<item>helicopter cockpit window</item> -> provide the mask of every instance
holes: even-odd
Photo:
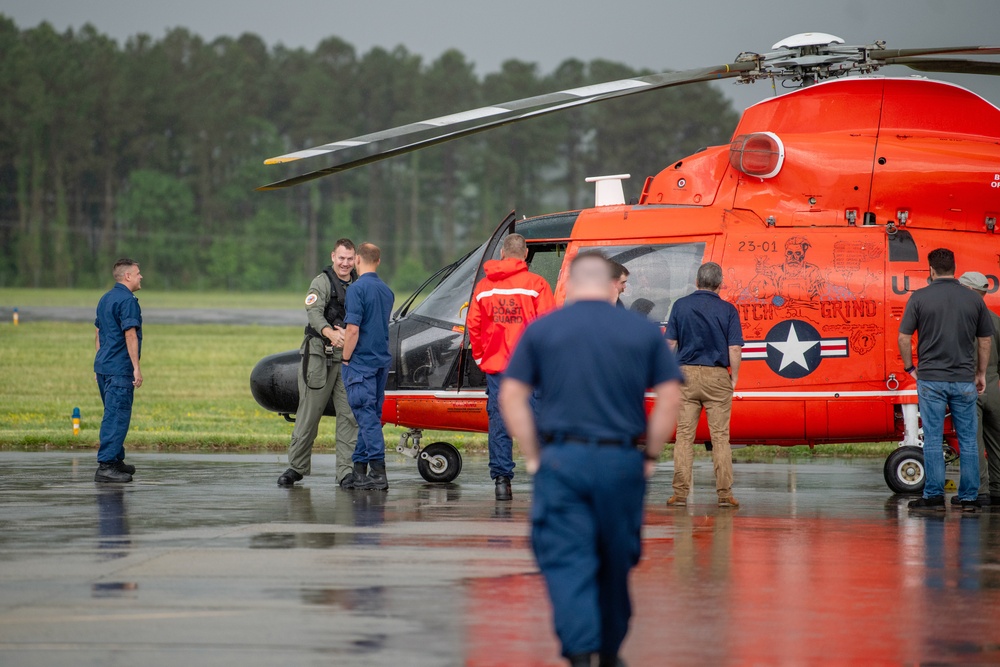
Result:
[[[629,271],[628,283],[621,299],[626,308],[645,314],[650,320],[662,323],[667,322],[673,303],[678,299],[695,291],[696,272],[703,261],[706,244],[701,242],[683,244],[602,246],[581,249],[599,250],[607,257],[624,265]]]
[[[481,247],[467,257],[465,261],[452,272],[414,309],[411,313],[430,319],[442,321],[454,325],[464,325],[466,312],[463,307],[471,295],[472,280],[478,267],[483,248]]]

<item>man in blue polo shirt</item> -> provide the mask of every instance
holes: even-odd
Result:
[[[722,507],[738,507],[739,503],[732,494],[733,472],[730,442],[730,422],[733,393],[738,379],[743,338],[737,309],[719,296],[722,280],[722,267],[713,261],[700,265],[696,278],[696,291],[676,301],[670,314],[666,335],[669,344],[676,353],[685,378],[674,450],[673,494],[666,504],[680,507],[685,506],[692,485],[693,443],[703,407],[706,412],[711,439],[718,505]]]
[[[358,278],[347,292],[345,321],[346,330],[342,356],[342,373],[349,404],[357,422],[359,431],[353,459],[354,489],[388,489],[385,467],[385,447],[381,418],[386,383],[392,359],[388,346],[388,325],[394,298],[393,292],[379,277],[376,272],[380,263],[380,248],[370,243],[363,243],[357,249],[356,267]]]
[[[95,321],[95,376],[104,408],[99,440],[98,460],[99,466],[95,474],[95,482],[130,483],[135,470],[134,466],[125,463],[124,443],[129,427],[135,388],[141,387],[143,380],[139,364],[142,340],[142,319],[140,306],[134,293],[140,289],[142,277],[137,262],[124,258],[118,260],[113,267],[114,287],[99,299]]]
[[[631,612],[627,576],[640,557],[644,486],[675,424],[679,400],[679,370],[657,327],[638,314],[614,307],[618,295],[607,260],[598,253],[581,253],[572,260],[567,288],[567,306],[539,318],[527,327],[513,354],[501,385],[500,402],[508,430],[517,439],[528,473],[534,475],[532,546],[552,603],[555,627],[564,655],[574,665],[618,665],[618,651],[626,635]],[[647,424],[644,393],[651,387],[657,396]],[[537,403],[537,426],[530,399],[536,387],[540,393]],[[601,322],[602,336],[593,336],[593,323]],[[644,452],[635,446],[644,434],[646,443]]]

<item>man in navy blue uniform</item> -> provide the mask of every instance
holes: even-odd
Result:
[[[394,298],[393,292],[379,277],[376,272],[380,263],[380,248],[370,243],[365,243],[357,248],[356,266],[358,278],[347,292],[345,321],[346,327],[345,340],[342,353],[342,373],[349,404],[358,424],[359,431],[353,458],[354,489],[388,489],[385,467],[385,447],[381,419],[385,388],[392,359],[388,346],[388,325]]]
[[[581,253],[572,261],[567,289],[567,306],[542,317],[529,326],[518,343],[501,386],[501,407],[509,430],[519,443],[528,473],[535,475],[532,515],[532,546],[552,601],[555,629],[562,645],[562,654],[574,665],[617,665],[631,614],[627,574],[639,561],[645,485],[676,422],[682,375],[657,326],[637,314],[614,307],[618,295],[608,261],[598,253]],[[655,403],[647,424],[644,402],[648,387],[656,393]],[[540,393],[537,403],[537,424],[529,401],[536,387]],[[602,336],[592,335],[595,322],[601,323]],[[646,443],[644,452],[635,446],[644,434]]]
[[[114,287],[101,297],[97,306],[95,322],[95,376],[104,408],[98,451],[98,468],[95,474],[95,482],[130,483],[136,468],[125,462],[124,442],[129,428],[135,388],[141,387],[143,380],[139,364],[142,341],[142,319],[140,306],[134,293],[140,289],[142,277],[137,262],[124,258],[118,260],[113,267]]]
[[[666,335],[669,345],[676,354],[685,378],[674,452],[673,494],[666,503],[672,506],[685,506],[692,485],[693,443],[702,411],[706,411],[711,440],[718,505],[722,507],[738,507],[739,503],[732,494],[733,470],[730,442],[730,423],[733,394],[738,378],[744,340],[737,308],[719,296],[723,276],[721,266],[713,261],[699,266],[696,278],[696,291],[676,301],[670,314]]]

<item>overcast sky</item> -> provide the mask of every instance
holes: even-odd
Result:
[[[374,46],[390,48],[401,45],[431,61],[450,48],[456,48],[474,62],[479,76],[497,70],[504,60],[514,58],[537,63],[546,74],[567,58],[591,59],[603,58],[653,70],[693,68],[730,62],[741,51],[764,51],[785,36],[806,31],[828,32],[853,45],[883,39],[892,48],[1000,43],[1000,2],[993,0],[706,0],[697,3],[666,0],[623,0],[601,3],[590,0],[506,0],[497,3],[472,0],[179,0],[0,0],[0,10],[24,29],[47,20],[60,31],[88,23],[121,42],[140,31],[160,38],[170,27],[185,27],[209,40],[222,35],[257,34],[270,44],[312,48],[324,37],[335,35],[354,45],[361,55]],[[739,86],[725,82],[716,84],[741,107],[771,94],[769,85]],[[951,77],[1000,106],[1000,77]],[[896,67],[884,71],[896,75],[910,75],[912,70]]]

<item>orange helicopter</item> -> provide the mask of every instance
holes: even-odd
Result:
[[[629,268],[630,280],[623,302],[665,326],[673,301],[693,291],[696,269],[705,261],[719,262],[726,272],[721,294],[739,309],[746,344],[732,411],[731,438],[734,444],[783,445],[899,441],[883,466],[887,484],[898,493],[919,492],[923,486],[923,454],[915,383],[905,371],[896,346],[898,326],[909,293],[928,282],[927,251],[942,246],[954,250],[959,271],[976,270],[989,276],[988,307],[1000,312],[1000,243],[996,229],[1000,203],[1000,109],[962,87],[921,78],[889,78],[872,74],[884,65],[904,65],[920,71],[1000,75],[1000,62],[953,56],[1000,55],[1000,46],[889,50],[883,42],[851,47],[831,34],[807,33],[786,38],[766,53],[741,53],[734,62],[716,67],[639,77],[524,99],[403,126],[273,158],[271,164],[328,154],[338,160],[331,166],[264,186],[260,190],[282,188],[489,129],[577,106],[666,87],[725,78],[782,80],[800,84],[795,91],[752,105],[744,113],[729,144],[704,149],[645,179],[640,197],[626,203],[621,182],[627,175],[595,177],[595,207],[519,220],[511,213],[483,245],[433,275],[394,313],[389,334],[393,359],[382,420],[407,428],[396,450],[415,458],[424,480],[450,483],[462,470],[461,454],[449,443],[420,444],[423,429],[487,432],[485,376],[472,361],[464,313],[485,261],[497,257],[503,237],[515,231],[528,239],[530,269],[548,279],[561,304],[567,264],[580,250],[597,249]],[[251,374],[251,391],[261,406],[288,416],[297,407],[297,349],[262,359]],[[946,460],[957,458],[953,432],[947,429]],[[696,438],[707,443],[709,434],[703,417]]]

